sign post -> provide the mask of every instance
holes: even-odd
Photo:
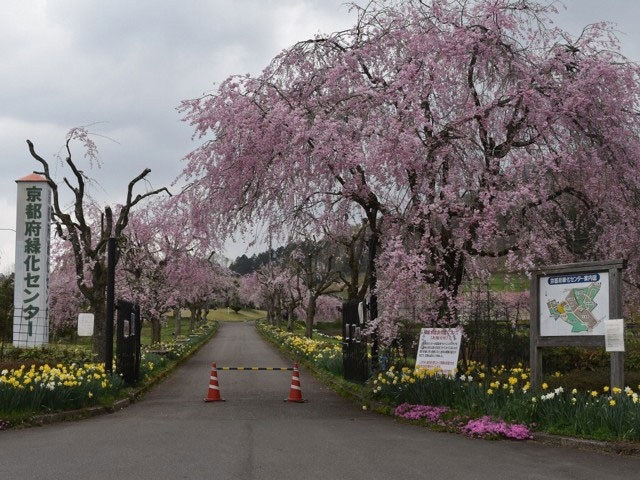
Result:
[[[13,345],[17,347],[33,347],[49,343],[49,321],[48,317],[49,281],[50,217],[51,189],[45,177],[34,173],[17,180],[17,199],[14,300],[13,329]]]
[[[610,319],[620,319],[622,315],[622,271],[626,266],[626,261],[620,259],[614,261],[590,262],[542,267],[532,273],[530,291],[530,352],[531,384],[534,389],[540,386],[542,381],[542,349],[546,347],[571,346],[605,348],[606,326]],[[611,387],[624,388],[624,353],[618,345],[616,351],[611,351]],[[618,335],[617,341],[619,344],[619,323],[615,323]]]

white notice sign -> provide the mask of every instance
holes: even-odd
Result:
[[[92,336],[94,328],[94,314],[88,313],[80,313],[78,316],[78,336]]]
[[[611,319],[609,320],[605,320],[605,344],[607,352],[624,352],[624,319]]]
[[[416,360],[416,368],[431,369],[438,369],[444,374],[449,375],[453,375],[457,366],[462,335],[462,330],[455,328],[423,328],[421,331],[419,345]]]

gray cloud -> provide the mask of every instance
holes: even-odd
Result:
[[[189,126],[182,123],[175,109],[182,99],[195,97],[214,88],[214,84],[235,73],[257,73],[281,50],[299,39],[350,25],[352,16],[340,1],[266,0],[165,2],[142,0],[136,2],[71,0],[24,2],[20,0],[5,0],[0,18],[0,44],[2,48],[0,103],[0,166],[2,185],[0,192],[0,227],[14,228],[15,220],[15,180],[38,166],[28,155],[25,139],[30,138],[44,157],[52,160],[69,128],[101,121],[91,129],[118,142],[96,139],[105,165],[92,173],[102,185],[91,193],[103,202],[116,202],[123,197],[127,181],[145,167],[152,168],[151,180],[154,186],[169,185],[181,170],[181,158],[194,147]],[[13,260],[13,240],[11,232],[0,232],[0,270],[6,270]],[[76,159],[83,153],[76,147]]]

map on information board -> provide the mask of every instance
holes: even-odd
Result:
[[[566,274],[540,277],[539,292],[540,336],[591,335],[604,335],[604,321],[609,318],[609,281],[608,272],[589,272],[585,273]]]

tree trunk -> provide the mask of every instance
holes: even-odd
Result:
[[[177,307],[173,309],[173,314],[175,330],[174,331],[176,337],[180,336],[181,334],[182,321],[181,313],[181,309]]]
[[[273,300],[270,296],[267,300],[267,320],[270,325],[274,325],[275,324],[274,315]]]
[[[275,301],[275,322],[277,327],[280,328],[281,324],[282,309],[281,304],[281,300],[280,295],[277,295]]]
[[[359,264],[360,258],[356,258],[355,246],[352,242],[348,247],[348,261],[350,277],[350,283],[347,284],[347,302],[358,300],[361,300],[358,298],[359,286]]]
[[[317,299],[314,295],[310,295],[308,304],[306,312],[306,330],[305,334],[307,338],[312,338],[312,334],[313,326],[316,310],[316,303]]]
[[[378,233],[376,229],[374,216],[369,222],[372,227],[369,241],[368,250],[369,287],[370,291],[369,310],[369,318],[371,322],[376,319],[378,315],[377,292],[377,285],[376,258],[378,242]],[[377,332],[375,329],[371,334],[372,339],[371,358],[371,367],[374,372],[378,371],[379,367],[378,360],[378,337]]]
[[[444,326],[449,327],[458,325],[456,305],[456,301],[464,276],[465,264],[463,259],[452,254],[445,258],[444,272],[440,276],[438,280],[438,285],[443,293],[436,301],[438,308],[438,325],[434,326]]]
[[[160,319],[156,317],[152,317],[150,320],[151,326],[151,344],[153,345],[161,342],[161,323]]]
[[[295,309],[293,303],[289,303],[287,309],[288,313],[287,322],[287,330],[292,332],[293,328],[294,314]]]
[[[195,327],[196,308],[195,307],[191,307],[193,308],[190,308],[190,316],[189,331],[193,331]]]

